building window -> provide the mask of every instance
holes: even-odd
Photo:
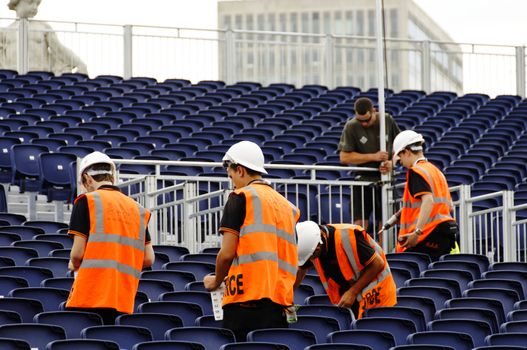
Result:
[[[268,13],[268,23],[267,30],[272,31],[276,31],[275,19],[276,19],[275,15],[274,13],[270,13],[269,15]]]
[[[351,11],[346,11],[345,14],[345,33],[343,34],[352,35],[353,35],[354,32],[353,27],[353,12]]]
[[[312,31],[310,32],[316,33],[320,33],[320,14],[317,12],[313,12],[312,15]]]
[[[362,10],[358,10],[356,14],[357,15],[356,22],[356,31],[357,35],[362,36],[364,35],[365,26],[364,21],[364,11]]]
[[[224,15],[223,18],[223,28],[226,29],[231,29],[231,16],[229,15]]]
[[[339,11],[334,13],[335,30],[335,34],[344,34],[345,29],[342,17],[342,12]]]
[[[243,26],[243,19],[242,15],[236,15],[235,18],[235,29],[244,29]]]
[[[292,32],[298,32],[298,25],[297,20],[298,22],[298,17],[297,13],[291,13],[290,16],[290,27]]]
[[[246,17],[246,29],[249,30],[254,30],[254,19],[252,14],[248,14]]]
[[[391,9],[390,12],[389,16],[390,20],[390,36],[394,38],[399,36],[398,29],[398,23],[399,25],[398,16],[398,10],[396,9]]]
[[[368,36],[375,36],[375,11],[373,10],[368,10]]]
[[[279,21],[278,25],[279,27],[279,31],[284,32],[288,31],[287,30],[286,15],[285,13],[280,13],[279,16]]]
[[[332,33],[331,24],[331,16],[330,12],[323,12],[323,32],[326,34],[330,34]]]

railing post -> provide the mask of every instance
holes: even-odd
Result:
[[[225,61],[224,66],[226,70],[226,80],[227,84],[233,84],[237,81],[236,72],[236,60],[235,45],[234,34],[232,30],[228,29],[225,35]]]
[[[516,261],[516,240],[515,229],[513,223],[515,220],[515,211],[512,209],[514,205],[514,191],[503,191],[503,210],[502,214],[503,228],[503,250],[504,248],[503,257],[503,261],[507,262]]]
[[[130,79],[133,75],[133,27],[130,25],[125,25],[123,28],[123,79]]]
[[[422,44],[422,88],[425,92],[430,93],[431,91],[431,62],[430,41],[423,41]]]
[[[26,74],[29,69],[29,57],[28,53],[29,47],[29,20],[26,18],[18,18],[18,29],[17,52],[17,70],[19,74]]]
[[[157,218],[158,212],[155,210],[150,210],[156,206],[156,198],[151,194],[157,190],[157,183],[156,179],[154,175],[147,175],[145,179],[145,185],[144,202],[143,204],[145,208],[151,211],[150,223],[148,228],[152,239],[152,244],[161,244],[162,241],[160,236],[161,230],[158,230]]]
[[[334,40],[332,34],[327,34],[325,38],[325,51],[326,55],[325,60],[325,84],[329,89],[333,89],[335,84],[334,85],[335,80],[334,73]]]
[[[516,47],[516,90],[517,94],[523,98],[527,97],[526,96],[526,59],[525,46]]]
[[[470,215],[472,214],[472,203],[467,200],[471,197],[470,190],[470,185],[461,185],[459,193],[459,214],[458,221],[460,240],[460,253],[474,253],[473,239],[472,220]]]
[[[182,219],[183,223],[181,228],[182,240],[184,246],[188,247],[191,253],[197,253],[197,249],[198,243],[197,239],[202,239],[198,235],[195,223],[196,219],[194,215],[196,211],[195,207],[196,207],[195,203],[189,200],[196,196],[196,184],[188,182],[186,182],[184,188],[183,218]]]

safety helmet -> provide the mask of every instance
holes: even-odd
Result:
[[[321,239],[320,229],[318,224],[312,221],[304,221],[296,224],[296,228],[298,239],[297,249],[298,253],[298,266],[304,265],[308,259],[312,256],[319,243],[323,243]]]
[[[111,167],[111,171],[109,172],[102,170],[89,170],[87,173],[92,176],[95,175],[106,174],[115,175],[115,163],[111,160],[109,156],[105,154],[98,151],[96,151],[87,155],[81,160],[80,165],[78,177],[80,179],[82,174],[91,166],[95,164],[101,164],[99,163],[109,164]]]
[[[233,163],[241,165],[247,168],[257,172],[267,174],[267,172],[264,168],[264,157],[263,153],[261,149],[258,145],[253,142],[249,141],[241,141],[231,146],[225,154],[222,160],[225,161],[229,161]]]
[[[393,151],[394,159],[397,160],[398,156],[397,155],[407,147],[414,144],[419,143],[424,143],[424,139],[422,135],[412,130],[406,130],[399,133],[395,138],[393,144]],[[414,150],[422,150],[422,146],[417,146],[419,147],[411,148]]]

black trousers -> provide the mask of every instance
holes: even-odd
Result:
[[[409,252],[416,252],[428,254],[432,261],[438,261],[441,255],[448,254],[450,253],[451,249],[455,247],[456,237],[458,233],[458,227],[455,221],[446,221],[436,226],[436,228],[428,235],[426,239],[414,247],[406,250]]]
[[[253,330],[267,328],[288,328],[284,307],[271,301],[270,299],[261,299],[261,300],[230,304],[223,306],[224,315],[223,322],[223,328],[230,329],[235,334],[237,342],[245,342],[249,332]]]

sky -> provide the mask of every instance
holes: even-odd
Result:
[[[212,29],[217,27],[217,0],[42,0],[36,19],[121,24],[133,24]],[[524,17],[527,12],[527,0],[413,0],[427,13],[456,41],[461,42],[515,45],[527,45],[527,22]],[[7,8],[8,0],[0,0],[0,17],[12,17],[15,13]]]

